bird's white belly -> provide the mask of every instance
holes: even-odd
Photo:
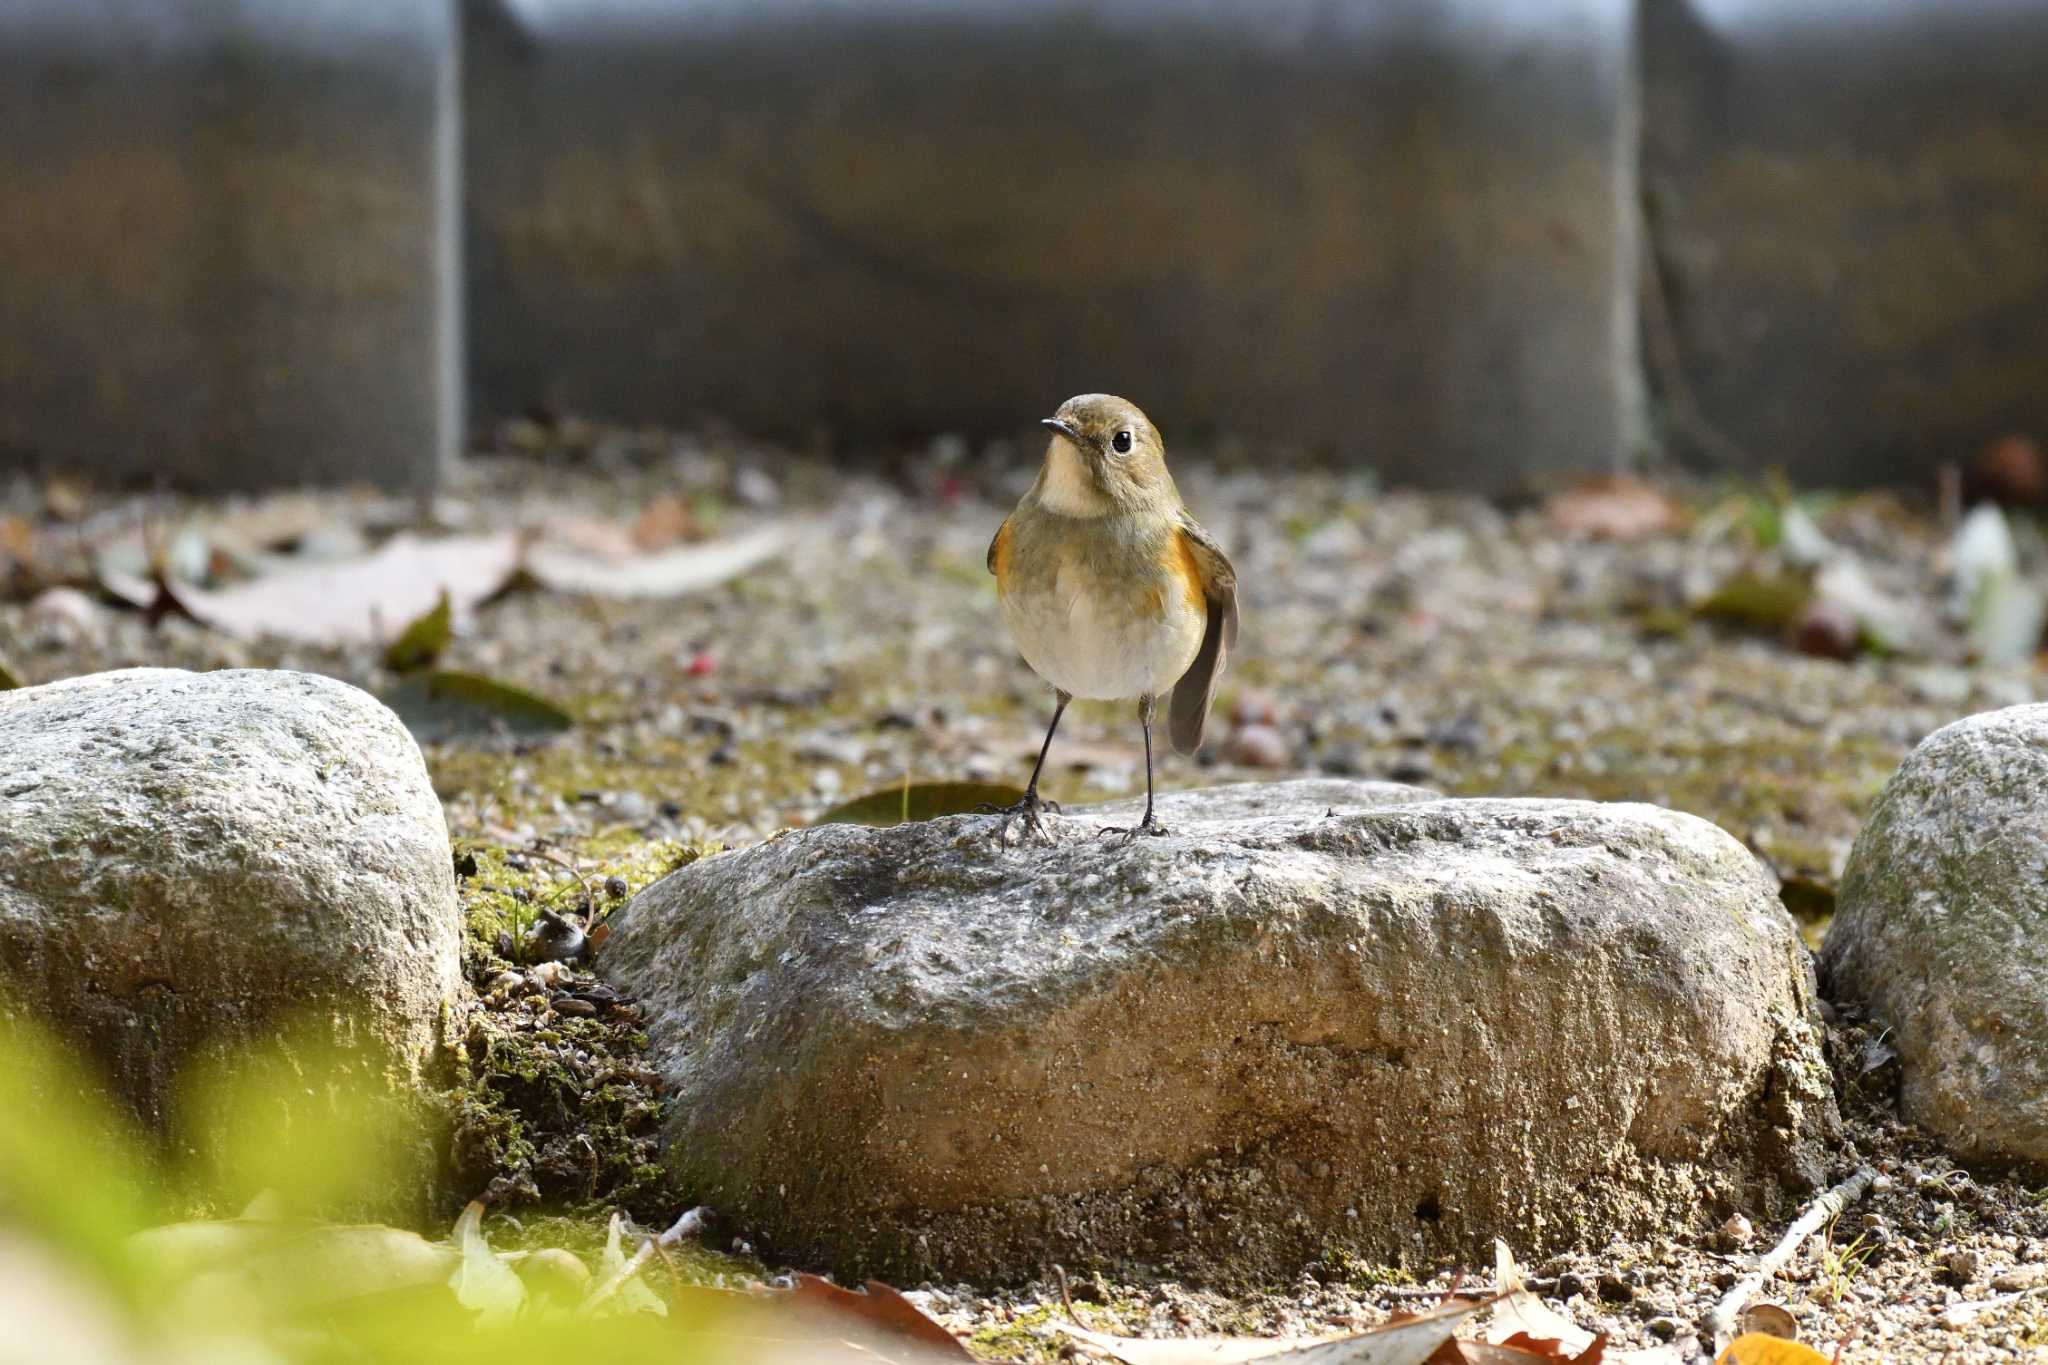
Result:
[[[1164,584],[1156,591],[1119,585],[1108,591],[1086,589],[1075,573],[1061,572],[1047,590],[1004,593],[1001,602],[1003,616],[1027,665],[1056,688],[1077,698],[1106,700],[1167,693],[1187,670],[1199,649],[1206,622],[1206,606],[1192,603],[1176,585]]]

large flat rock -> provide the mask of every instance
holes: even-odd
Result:
[[[194,1061],[223,1056],[293,1026],[302,1038],[333,1047],[365,1097],[391,1086],[405,1092],[428,1073],[444,1012],[458,995],[459,922],[445,822],[417,747],[396,716],[368,695],[339,681],[295,672],[131,669],[0,694],[0,1014],[18,1014],[91,1053],[138,1118],[159,1131],[171,1124],[180,1075]]]
[[[821,826],[699,862],[646,889],[616,922],[599,967],[646,1004],[657,1062],[676,1090],[666,1153],[689,1193],[737,1216],[780,1253],[847,1273],[1011,1279],[1065,1264],[1141,1262],[1200,1279],[1290,1273],[1317,1256],[1482,1256],[1496,1234],[1527,1250],[1774,1209],[1821,1174],[1817,1142],[1833,1125],[1831,1089],[1811,1031],[1811,965],[1770,881],[1738,842],[1705,821],[1648,806],[1526,800],[1448,800],[1380,784],[1314,781],[1179,793],[1161,805],[1172,836],[1125,845],[1093,836],[1098,824],[1136,816],[1129,803],[1055,820],[1056,847],[1001,846],[983,817],[883,828]]]
[[[1883,790],[1851,852],[1822,961],[1832,993],[1875,1014],[1901,1058],[1901,1110],[1940,1136],[1965,1160],[2048,1166],[2048,705],[2035,704],[1971,716],[1936,731],[1913,750]]]

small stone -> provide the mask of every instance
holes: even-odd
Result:
[[[588,1001],[572,997],[557,998],[553,1003],[554,1010],[559,1014],[581,1017],[594,1017],[598,1011],[596,1005]]]
[[[1395,782],[1416,783],[1428,781],[1434,776],[1435,763],[1427,753],[1417,750],[1410,750],[1394,760],[1387,770],[1388,779]]]
[[[552,910],[543,909],[529,937],[530,957],[544,963],[576,960],[584,953],[587,941],[582,928]]]
[[[612,811],[620,820],[636,824],[645,821],[653,814],[654,808],[649,798],[640,792],[631,790],[618,793],[612,804]]]
[[[604,882],[604,889],[607,896],[614,900],[623,899],[628,893],[628,884],[623,877],[616,875],[609,875]]]
[[[1740,1213],[1735,1213],[1723,1222],[1717,1231],[1716,1243],[1723,1252],[1736,1251],[1747,1247],[1753,1238],[1754,1230],[1749,1220]]]
[[[1246,689],[1236,694],[1231,709],[1231,719],[1236,726],[1255,725],[1277,725],[1279,718],[1279,708],[1277,700],[1271,693],[1260,689]]]
[[[80,590],[67,587],[55,587],[46,590],[31,600],[26,611],[26,624],[44,642],[55,647],[78,643],[95,633],[104,613],[97,603]]]
[[[517,1273],[536,1299],[551,1299],[560,1304],[579,1302],[588,1288],[592,1277],[586,1265],[572,1253],[560,1248],[544,1248],[533,1252],[517,1264]]]
[[[1271,725],[1251,724],[1237,728],[1225,744],[1223,756],[1227,761],[1248,767],[1263,768],[1284,768],[1292,762],[1291,747],[1278,729]]]
[[[1555,1296],[1562,1303],[1585,1292],[1586,1286],[1584,1279],[1576,1273],[1567,1270],[1556,1277]]]
[[[544,990],[554,990],[570,972],[560,961],[546,961],[533,968],[530,975],[532,980],[537,987]]]
[[[772,476],[754,466],[742,466],[734,472],[733,495],[742,503],[758,509],[768,509],[779,505],[782,496],[780,486]]]
[[[2003,1293],[2021,1292],[2035,1288],[2048,1281],[2048,1266],[2032,1264],[2012,1268],[1993,1277],[1991,1281],[1991,1289]]]
[[[1635,1297],[1635,1288],[1616,1272],[1605,1272],[1600,1277],[1598,1283],[1598,1295],[1602,1301],[1618,1305],[1630,1303]]]
[[[1793,618],[1789,631],[1791,643],[1800,653],[1815,657],[1843,660],[1851,659],[1858,653],[1861,643],[1860,625],[1854,613],[1840,604],[1823,599],[1817,599],[1806,604]]]
[[[1994,441],[1981,452],[1971,468],[1973,491],[2008,506],[2028,506],[2040,503],[2048,492],[2048,464],[2039,445],[2026,435],[2014,433]]]
[[[1658,1315],[1650,1319],[1645,1326],[1651,1335],[1667,1341],[1676,1337],[1684,1326],[1677,1318],[1667,1315]]]
[[[525,978],[521,973],[508,969],[498,973],[490,980],[489,991],[496,992],[514,990],[524,982]]]

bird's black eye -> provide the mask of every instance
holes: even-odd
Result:
[[[1133,441],[1132,432],[1128,429],[1117,431],[1112,441],[1112,447],[1119,454],[1127,453],[1131,450]]]

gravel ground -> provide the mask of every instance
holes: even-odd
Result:
[[[1322,771],[1416,782],[1450,792],[1642,799],[1696,812],[1735,832],[1775,870],[1816,942],[1857,822],[1895,763],[1925,733],[1957,716],[2042,695],[2035,662],[1979,667],[1947,612],[1949,538],[1927,500],[1869,494],[1814,503],[1817,526],[1906,623],[1907,650],[1840,660],[1801,653],[1778,628],[1747,632],[1703,621],[1695,608],[1735,574],[1783,559],[1757,528],[1774,499],[1760,488],[1674,484],[1679,523],[1622,541],[1565,529],[1558,508],[1378,490],[1370,479],[1265,467],[1249,451],[1183,459],[1182,491],[1237,561],[1246,622],[1210,750],[1199,762],[1164,757],[1165,787]],[[855,794],[916,779],[1023,780],[1050,704],[1002,638],[982,557],[1036,457],[947,439],[853,472],[714,432],[684,435],[514,423],[426,508],[355,493],[314,498],[320,540],[431,520],[464,528],[632,522],[663,494],[679,494],[713,537],[778,522],[797,530],[788,554],[725,585],[668,601],[599,600],[540,591],[510,593],[480,609],[443,661],[555,697],[579,719],[570,734],[538,740],[493,735],[424,745],[457,841],[492,853],[542,849],[590,877],[640,884],[685,849],[753,841]],[[1837,1036],[1856,1151],[1887,1179],[1770,1288],[1824,1353],[1846,1337],[1843,1361],[2048,1359],[2048,1297],[2022,1293],[2048,1270],[2048,1216],[2038,1187],[1965,1176],[1891,1114],[1885,1066],[1864,1074],[1865,1038],[1848,1022]],[[389,690],[378,648],[249,644],[173,616],[156,625],[102,600],[42,596],[50,581],[84,574],[86,548],[142,533],[160,547],[195,519],[264,509],[16,480],[0,484],[0,656],[28,683],[124,665],[303,667]],[[1074,1312],[1107,1331],[1301,1333],[1379,1321],[1418,1284],[1447,1284],[1451,1266],[1315,1266],[1295,1285],[1248,1297],[1072,1276]],[[1685,1337],[1743,1260],[1783,1230],[1759,1227],[1746,1245],[1616,1245],[1537,1267],[1567,1315],[1626,1344]],[[1143,753],[1130,709],[1081,703],[1061,728],[1047,793],[1067,802],[1141,790]],[[929,1286],[928,1307],[991,1353],[1058,1356],[1044,1324],[1066,1312],[1051,1281],[1000,1295]],[[568,870],[540,859],[532,875],[568,882]],[[484,983],[506,966],[479,959]]]

